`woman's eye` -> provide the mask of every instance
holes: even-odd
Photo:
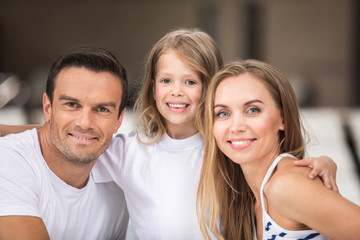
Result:
[[[220,112],[216,113],[216,117],[220,117],[221,118],[229,116],[229,114],[225,112],[221,111],[223,112]]]
[[[260,112],[260,109],[255,107],[251,108],[250,108],[248,112],[251,114],[257,113]]]

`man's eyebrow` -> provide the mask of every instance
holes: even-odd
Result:
[[[65,94],[62,94],[59,98],[59,100],[68,100],[72,101],[79,102],[79,99],[69,96]]]
[[[116,108],[116,103],[114,102],[111,101],[107,102],[101,102],[94,104],[95,107],[99,107],[106,106],[114,108]],[[76,98],[69,96],[65,94],[62,94],[59,98],[59,100],[64,100],[68,101],[79,102],[80,104],[80,100]]]
[[[94,106],[98,107],[105,106],[116,108],[116,103],[114,102],[101,102],[99,103],[98,103]]]

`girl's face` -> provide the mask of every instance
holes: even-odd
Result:
[[[215,93],[214,108],[214,119],[213,132],[218,146],[223,153],[236,163],[243,164],[249,162],[271,158],[279,154],[279,149],[278,134],[279,130],[284,130],[281,113],[275,102],[267,89],[263,83],[253,75],[247,73],[239,76],[234,76],[224,79],[218,86]]]
[[[157,108],[160,113],[165,120],[169,135],[174,138],[186,138],[196,133],[197,131],[195,127],[195,117],[198,106],[201,99],[202,91],[202,82],[199,74],[195,71],[173,50],[170,50],[161,55],[157,63],[156,70],[155,82],[153,90]]]

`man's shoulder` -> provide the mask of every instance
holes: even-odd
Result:
[[[15,150],[20,150],[18,151],[34,148],[32,147],[37,146],[39,145],[37,133],[36,129],[31,129],[20,133],[12,134],[2,137],[0,137],[0,150],[1,152],[5,150],[8,151],[12,149]]]
[[[36,129],[31,129],[33,130],[28,130],[24,132],[16,134],[10,134],[4,137],[0,137],[0,152],[1,156],[0,161],[2,165],[5,164],[8,166],[13,166],[15,167],[19,165],[24,166],[33,166],[37,162],[41,161],[42,157]]]
[[[27,142],[33,142],[35,138],[36,140],[37,138],[37,132],[35,128],[34,129],[30,129],[20,133],[9,134],[0,138],[0,144],[9,144]]]

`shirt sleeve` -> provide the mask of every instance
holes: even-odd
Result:
[[[28,154],[22,154],[14,149],[2,144],[0,147],[0,216],[19,215],[35,216],[40,217],[39,208],[39,181],[33,165],[31,165],[31,156]]]
[[[126,143],[128,139],[125,135],[121,134],[117,134],[112,140],[112,142],[104,153],[100,155],[92,171],[95,182],[99,182],[114,181],[121,186],[120,182],[121,174],[126,153]]]

